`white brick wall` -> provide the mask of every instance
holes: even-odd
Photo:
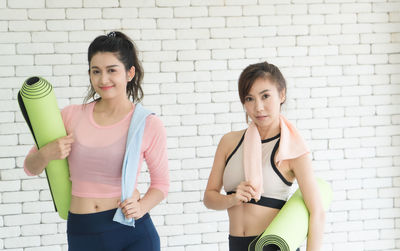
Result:
[[[86,54],[88,44],[98,35],[113,29],[121,29],[132,37],[138,46],[145,70],[144,85],[144,105],[156,112],[166,125],[171,173],[171,188],[168,198],[152,211],[153,219],[160,233],[163,251],[227,250],[228,221],[226,211],[208,211],[201,202],[217,144],[222,135],[230,131],[245,128],[245,118],[237,93],[237,79],[242,69],[249,64],[266,60],[281,67],[288,81],[288,98],[283,111],[298,127],[312,150],[313,166],[316,174],[330,182],[334,190],[334,200],[328,214],[323,251],[362,250],[400,250],[400,5],[398,1],[359,0],[314,1],[218,0],[148,0],[144,1],[112,0],[103,1],[85,0],[0,0],[0,249],[34,251],[67,250],[65,231],[66,223],[54,213],[46,180],[43,175],[31,178],[25,175],[22,169],[23,159],[33,141],[19,111],[16,95],[24,79],[33,75],[43,75],[54,85],[60,107],[73,103],[80,103],[88,84]],[[147,172],[142,174],[140,187],[143,193],[149,178]]]

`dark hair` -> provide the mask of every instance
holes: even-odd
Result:
[[[240,100],[243,105],[245,101],[245,98],[248,94],[253,84],[257,79],[261,78],[266,79],[270,79],[274,83],[275,83],[279,92],[284,91],[286,94],[286,83],[285,79],[280,71],[278,67],[265,61],[265,62],[258,63],[247,66],[242,72],[239,78],[238,84],[238,88]]]
[[[123,33],[118,31],[112,31],[106,35],[102,35],[95,38],[91,43],[88,49],[88,57],[89,69],[91,60],[94,55],[99,52],[110,52],[115,54],[118,59],[124,64],[125,70],[129,70],[133,65],[135,68],[135,75],[132,80],[127,83],[126,92],[128,98],[132,98],[133,102],[140,102],[143,97],[143,91],[141,87],[141,83],[143,78],[144,73],[141,64],[138,59],[137,50],[135,45],[133,41],[127,36]],[[101,97],[95,98],[96,93],[91,84],[88,93],[84,100],[84,103],[88,102],[91,98],[98,101]]]

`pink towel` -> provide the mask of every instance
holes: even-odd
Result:
[[[243,145],[243,162],[244,168],[245,180],[250,182],[250,183],[255,190],[256,194],[254,198],[258,201],[263,193],[262,164],[262,148],[260,135],[256,126],[253,121],[251,122],[245,134]]]
[[[259,200],[263,191],[262,156],[262,145],[260,136],[257,128],[253,121],[251,122],[245,134],[243,145],[244,149],[243,156],[243,163],[246,182],[248,180],[255,190],[256,193],[255,200]],[[280,127],[281,131],[280,136],[280,140],[278,152],[275,159],[279,167],[283,160],[293,159],[305,154],[310,153],[303,139],[297,130],[286,118],[281,115],[280,118]]]
[[[279,147],[278,152],[276,156],[276,161],[279,167],[283,160],[294,159],[301,156],[301,155],[309,153],[309,151],[303,139],[298,131],[286,118],[281,115],[280,118],[280,125],[281,131]]]

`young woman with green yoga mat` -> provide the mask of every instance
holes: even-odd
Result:
[[[72,196],[68,215],[67,230],[69,251],[87,250],[95,250],[160,250],[160,239],[148,212],[166,197],[169,186],[169,179],[165,129],[160,119],[143,108],[139,103],[143,96],[141,85],[143,74],[143,70],[137,56],[137,49],[130,39],[122,32],[112,32],[107,35],[97,37],[90,45],[88,51],[90,90],[83,105],[69,105],[60,112],[68,135],[51,142],[37,150],[33,148],[26,158],[24,166],[26,172],[31,175],[39,175],[51,160],[62,159],[68,157],[70,176],[72,183]],[[142,163],[145,158],[150,175],[151,183],[145,195],[141,198],[136,186]],[[87,103],[91,99],[95,100]]]
[[[218,146],[204,197],[204,203],[208,209],[223,210],[227,209],[229,217],[229,251],[241,251],[248,250],[250,243],[267,228],[287,201],[292,183],[297,180],[306,206],[309,212],[309,219],[307,243],[307,251],[316,251],[321,249],[325,215],[319,188],[313,173],[307,147],[297,130],[286,118],[281,115],[281,106],[286,98],[286,82],[279,69],[275,65],[264,62],[251,65],[244,69],[239,78],[238,87],[240,99],[246,113],[246,120],[250,117],[251,121],[248,129],[239,131],[233,131],[223,136]],[[263,246],[263,250],[278,251],[279,247],[275,245]],[[223,186],[226,194],[220,194]],[[287,224],[287,229],[295,227]]]

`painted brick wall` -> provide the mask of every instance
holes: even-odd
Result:
[[[48,251],[67,250],[65,230],[67,224],[54,213],[45,177],[27,177],[22,170],[23,158],[33,143],[32,138],[19,110],[16,97],[22,82],[29,76],[40,75],[46,78],[54,85],[60,108],[72,103],[80,103],[88,85],[86,54],[88,44],[98,35],[114,29],[123,30],[137,42],[145,70],[144,87],[145,94],[144,105],[158,114],[167,128],[171,186],[168,198],[151,212],[161,237],[162,249],[170,251],[227,250],[227,237],[228,225],[226,211],[208,211],[201,202],[217,145],[222,135],[230,131],[245,128],[244,115],[237,93],[237,79],[240,72],[248,64],[266,60],[279,66],[288,80],[288,99],[283,111],[298,127],[312,150],[313,166],[316,174],[330,182],[334,190],[334,201],[328,214],[323,251],[360,250],[400,250],[400,1],[380,0],[282,0],[276,1],[258,0],[145,0],[139,1],[119,0],[0,0],[0,250]],[[142,173],[139,187],[143,193],[149,178],[147,172]]]

